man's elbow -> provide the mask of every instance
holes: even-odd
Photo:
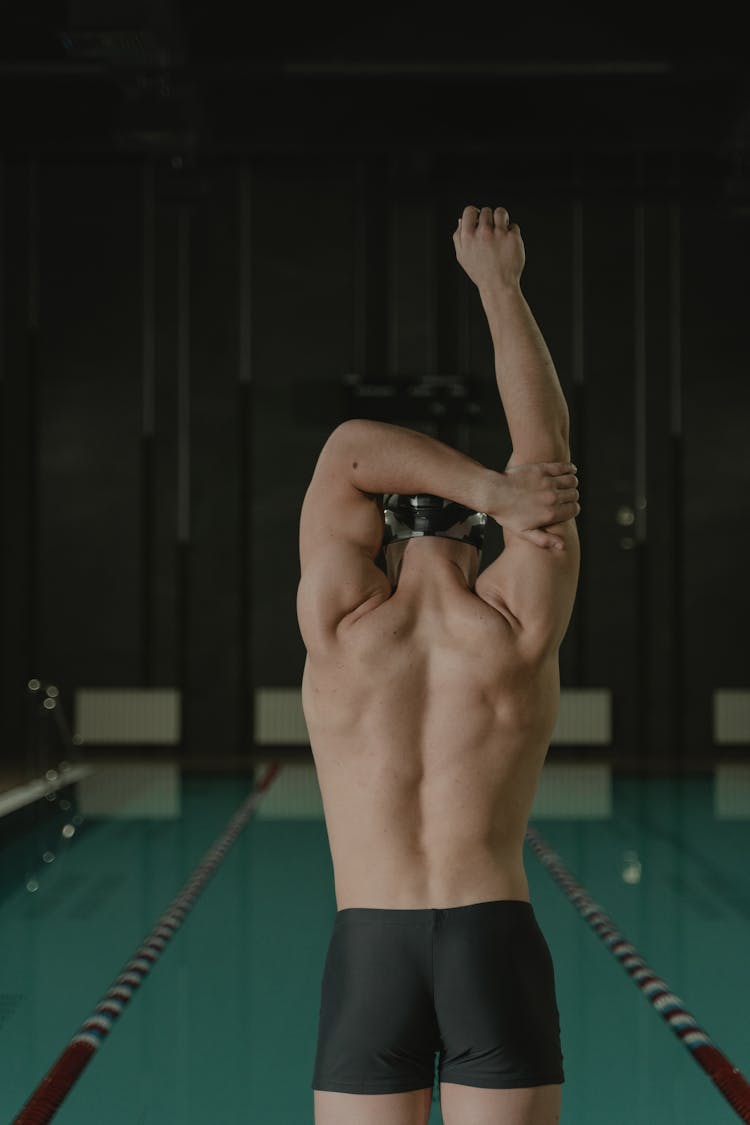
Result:
[[[570,426],[568,417],[565,414],[559,421],[556,427],[554,445],[556,455],[559,451],[559,456],[555,456],[550,460],[571,461],[570,440]]]
[[[558,462],[571,462],[569,427],[566,421],[562,420],[558,423],[550,423],[530,429],[521,434],[513,433],[513,447],[511,456],[505,468],[525,463]]]

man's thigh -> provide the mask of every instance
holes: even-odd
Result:
[[[314,1090],[315,1125],[393,1125],[427,1125],[431,1106],[432,1088],[393,1094],[363,1095]]]
[[[441,1082],[441,1106],[444,1125],[464,1125],[469,1122],[473,1125],[559,1125],[563,1086],[557,1085],[503,1089],[488,1089]]]

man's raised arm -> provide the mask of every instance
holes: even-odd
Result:
[[[525,262],[524,246],[517,224],[510,224],[508,212],[503,207],[478,209],[474,206],[465,208],[453,237],[458,261],[477,286],[493,339],[497,383],[511,436],[515,463],[570,460],[568,407],[547,346],[520,287],[520,278]]]
[[[337,480],[346,479],[363,494],[396,493],[410,494],[428,493],[452,500],[476,511],[483,511],[503,526],[510,526],[539,545],[552,547],[562,543],[558,536],[538,530],[544,525],[573,517],[576,505],[571,502],[570,488],[575,484],[574,467],[567,463],[527,464],[504,473],[490,469],[457,450],[423,433],[389,423],[363,419],[353,419],[344,423],[332,434],[320,460]]]
[[[342,429],[346,436],[348,452],[347,468],[351,480],[360,491],[367,493],[424,493],[438,495],[476,510],[492,514],[502,508],[506,489],[503,474],[488,468],[457,450],[421,432],[385,422],[362,419],[353,419],[343,424]]]

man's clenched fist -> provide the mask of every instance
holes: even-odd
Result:
[[[510,222],[506,208],[498,207],[493,210],[489,207],[466,206],[453,235],[454,245],[458,262],[480,290],[495,287],[518,287],[525,262],[525,250],[518,225]]]

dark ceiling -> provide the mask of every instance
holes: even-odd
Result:
[[[551,20],[539,9],[452,9],[444,16],[357,6],[336,17],[312,5],[303,14],[280,6],[182,0],[125,3],[120,0],[31,1],[4,20],[0,57],[0,92],[4,109],[2,148],[5,153],[151,154],[190,167],[205,161],[245,154],[407,154],[419,171],[460,160],[463,168],[510,157],[533,175],[554,169],[559,177],[589,175],[592,165],[619,161],[648,183],[679,176],[734,200],[741,210],[750,196],[750,87],[746,49],[739,29],[723,21],[714,36],[707,20],[679,30],[655,20],[654,10],[628,8],[618,19],[601,7],[594,16],[559,14]]]

